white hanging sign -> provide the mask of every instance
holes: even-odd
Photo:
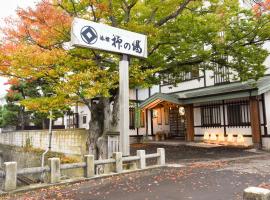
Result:
[[[147,37],[144,35],[109,26],[104,24],[94,22],[78,18],[75,18],[72,24],[71,37],[71,45],[77,46],[96,49],[130,55],[138,57],[142,57],[147,58]]]

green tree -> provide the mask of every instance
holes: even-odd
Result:
[[[19,19],[11,22],[4,30],[5,35],[0,56],[2,63],[0,70],[5,76],[14,76],[24,80],[30,80],[45,79],[54,92],[55,96],[30,98],[20,102],[29,109],[47,113],[49,109],[58,109],[66,105],[71,105],[77,102],[84,103],[91,112],[91,117],[88,143],[90,152],[103,157],[106,153],[105,132],[118,130],[118,66],[119,56],[96,50],[76,48],[66,52],[62,47],[63,43],[70,41],[70,27],[73,17],[78,17],[141,33],[148,36],[148,45],[149,57],[144,60],[131,57],[130,76],[130,87],[145,87],[159,82],[161,77],[169,75],[174,78],[174,82],[180,82],[179,73],[190,70],[191,66],[200,69],[212,69],[215,64],[226,66],[237,73],[237,78],[241,80],[253,79],[257,80],[264,74],[265,68],[262,64],[269,52],[262,48],[262,44],[270,38],[269,15],[265,14],[258,17],[251,9],[240,8],[238,0],[226,0],[222,1],[216,0],[170,0],[166,1],[156,0],[81,0],[77,1],[69,0],[45,0],[38,4],[35,9],[18,10]],[[109,108],[113,103],[113,110]]]
[[[17,116],[18,110],[19,110],[17,106],[13,105],[5,105],[0,107],[0,128],[12,127],[16,127],[18,125],[17,120],[18,122],[18,114]]]
[[[36,109],[28,110],[26,108],[23,104],[20,103],[21,101],[30,99],[34,99],[38,98],[45,97],[49,98],[50,96],[54,95],[52,90],[46,82],[45,80],[41,79],[34,80],[28,81],[19,80],[18,78],[11,78],[8,83],[10,87],[6,96],[7,105],[5,107],[5,113],[8,114],[8,120],[5,122],[10,122],[10,124],[4,124],[7,125],[12,125],[22,130],[31,123],[38,127],[43,129],[47,128],[48,120],[48,112],[41,112]],[[62,117],[66,109],[63,108],[62,110],[53,110],[55,117]]]

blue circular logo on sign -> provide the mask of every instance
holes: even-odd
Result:
[[[82,40],[87,44],[92,44],[96,43],[98,39],[98,35],[96,31],[93,27],[89,26],[84,26],[81,30],[81,32],[80,32]]]

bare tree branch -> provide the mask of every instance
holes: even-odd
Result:
[[[191,1],[194,1],[192,0],[185,0],[184,2],[180,4],[176,11],[175,11],[169,15],[164,18],[160,20],[156,23],[155,24],[156,27],[159,27],[163,25],[169,21],[169,20],[174,19],[179,15],[182,13],[182,12]]]
[[[170,44],[176,44],[172,42],[161,42],[159,43],[158,43],[149,51],[148,56],[152,55],[160,46]]]
[[[154,21],[155,16],[158,9],[159,8],[155,8],[155,10],[154,8],[149,18],[146,22],[146,24],[149,24]]]
[[[111,14],[110,17],[109,17],[112,23],[113,28],[114,27],[117,27],[117,22],[115,16],[113,14],[113,9],[112,0],[109,0],[109,9]]]
[[[122,9],[124,10],[125,14],[125,20],[124,18],[125,23],[128,23],[130,20],[130,15],[131,9],[135,6],[138,1],[139,0],[134,0],[129,4],[124,0],[122,4]]]
[[[92,14],[93,14],[94,20],[96,23],[98,20],[96,16],[95,10],[93,4],[90,5],[90,6]]]

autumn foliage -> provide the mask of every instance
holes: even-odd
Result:
[[[253,7],[253,9],[255,12],[257,16],[259,16],[266,12],[269,12],[270,10],[270,0],[264,0],[264,1],[256,3]]]
[[[158,83],[166,77],[170,77],[170,83],[175,85],[182,81],[181,74],[192,71],[213,70],[213,66],[226,66],[236,74],[235,79],[245,81],[249,79],[257,80],[265,74],[264,60],[269,54],[261,45],[270,38],[269,16],[262,15],[259,20],[254,17],[254,12],[240,7],[239,0],[226,0],[222,1],[212,0],[171,0],[167,1],[115,0],[44,0],[39,2],[35,8],[21,9],[17,11],[18,18],[12,19],[7,19],[6,24],[2,29],[4,36],[0,43],[0,75],[18,79],[22,83],[36,83],[30,86],[44,89],[45,92],[38,96],[27,97],[20,102],[29,109],[44,112],[51,110],[58,110],[76,103],[81,103],[87,106],[91,114],[89,133],[89,149],[96,151],[98,145],[99,153],[104,154],[102,145],[108,131],[117,132],[119,103],[118,98],[118,69],[119,55],[97,50],[81,48],[64,49],[63,45],[70,41],[70,31],[72,18],[77,17],[147,35],[148,47],[149,54],[147,59],[141,59],[130,57],[130,86],[139,88],[148,87]]]
[[[226,65],[237,72],[240,79],[245,80],[250,78],[257,79],[263,75],[265,69],[262,64],[268,53],[259,46],[268,38],[267,34],[269,27],[266,22],[269,18],[252,21],[253,17],[250,13],[240,9],[238,0],[225,0],[222,4],[215,0],[208,1],[209,5],[205,6],[204,1],[181,0],[161,1],[140,1],[118,0],[112,1],[106,0],[100,1],[92,0],[68,1],[44,0],[37,4],[35,8],[17,9],[17,18],[7,18],[5,26],[0,29],[4,35],[0,47],[0,74],[23,81],[35,81],[49,84],[53,94],[61,99],[69,99],[68,102],[78,102],[89,104],[88,99],[92,99],[98,96],[107,97],[114,96],[118,87],[118,66],[119,56],[104,52],[80,48],[76,48],[68,51],[63,48],[63,44],[70,41],[70,30],[73,17],[79,17],[96,22],[103,23],[148,35],[148,48],[149,56],[147,60],[131,59],[130,72],[130,86],[135,87],[146,87],[159,82],[161,77],[168,76],[173,77],[174,84],[181,81],[179,77],[180,72],[191,70],[198,70],[202,66],[210,68],[214,65]],[[264,11],[269,9],[270,0],[266,1],[253,7],[255,11],[262,7]],[[236,17],[245,14],[248,21],[239,21]],[[220,32],[226,32],[225,37],[220,37]],[[30,102],[39,104],[38,99]],[[205,51],[205,46],[212,47]],[[231,57],[231,59],[222,59],[225,57]],[[31,106],[36,109],[41,106]],[[254,30],[253,34],[248,32]]]

